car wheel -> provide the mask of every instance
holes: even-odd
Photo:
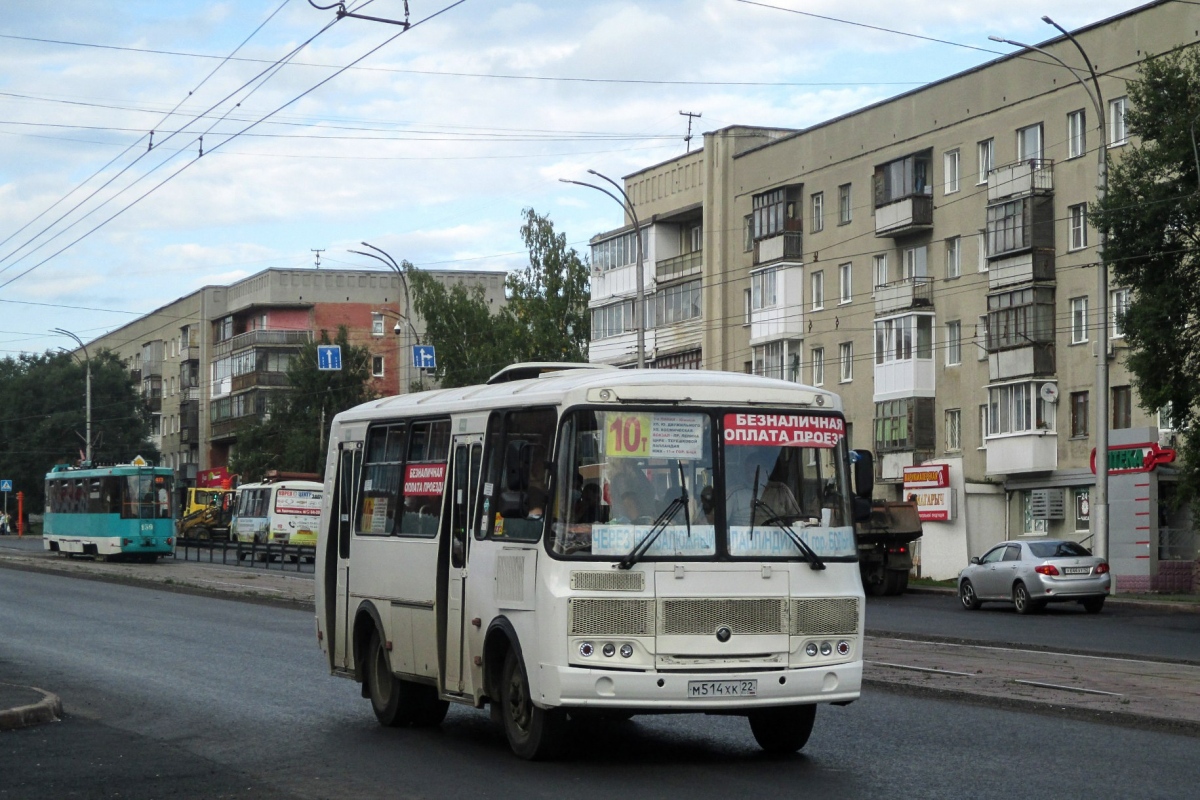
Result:
[[[527,675],[520,658],[514,648],[510,648],[505,658],[500,689],[501,718],[510,747],[517,756],[527,760],[545,760],[557,755],[564,743],[566,714],[562,709],[543,709],[533,705]]]
[[[1090,614],[1095,614],[1101,611],[1105,602],[1105,596],[1099,596],[1090,598],[1080,601],[1086,612]]]
[[[748,713],[748,720],[755,739],[764,751],[771,754],[782,755],[793,753],[804,747],[811,734],[815,719],[816,705],[804,705],[767,708]]]
[[[1037,612],[1043,607],[1044,603],[1032,599],[1027,588],[1023,582],[1017,582],[1013,589],[1012,599],[1015,607],[1018,614],[1029,614]]]
[[[961,604],[965,610],[978,610],[982,604],[975,592],[973,585],[969,579],[964,579],[960,582],[959,591],[959,596]]]

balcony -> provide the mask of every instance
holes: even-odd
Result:
[[[909,196],[875,208],[875,236],[880,237],[899,237],[932,229],[933,198],[929,195],[922,194]]]
[[[698,250],[693,252],[657,261],[655,274],[658,282],[662,283],[694,273],[700,273],[703,262],[703,250]]]
[[[1038,249],[1053,250],[1055,245],[1053,198],[1047,195],[1034,195],[1004,199],[988,205],[986,211],[986,242],[989,264],[1005,260],[1020,253]]]
[[[282,330],[260,329],[239,334],[229,339],[214,345],[213,352],[214,360],[234,352],[257,346],[299,346],[309,343],[312,339],[312,332],[305,330]]]
[[[994,381],[1038,375],[1053,375],[1055,371],[1055,353],[1053,344],[1045,343],[1031,342],[1026,346],[992,352],[988,353],[989,380]]]
[[[243,418],[232,418],[213,422],[211,425],[210,438],[214,441],[224,440],[236,438],[236,432],[238,428],[243,422]]]
[[[1057,469],[1058,438],[1056,432],[1051,430],[1040,430],[986,438],[986,470],[987,474],[1002,475],[1047,472]]]
[[[775,302],[770,306],[751,310],[750,344],[756,345],[775,340],[803,338],[804,332],[803,291],[804,269],[801,265],[787,265],[756,272],[754,280],[769,280],[773,276]]]
[[[936,373],[933,359],[925,358],[914,358],[887,362],[874,365],[874,400],[877,402],[908,397],[934,397],[936,388]]]
[[[785,259],[799,261],[803,259],[803,233],[798,231],[786,231],[771,237],[758,240],[754,245],[754,256],[753,261],[755,265],[766,264]]]
[[[200,348],[198,344],[192,344],[180,349],[180,358],[184,361],[198,361],[200,357]]]
[[[908,278],[875,287],[875,311],[877,315],[886,314],[913,308],[929,308],[933,306],[933,278],[926,276]]]
[[[995,289],[1013,285],[1037,281],[1048,282],[1055,280],[1054,261],[1054,250],[1047,248],[1036,248],[1026,252],[993,260],[988,264],[988,273],[989,289]]]
[[[1053,159],[1030,159],[993,168],[988,175],[988,203],[1002,198],[1032,193],[1049,194],[1053,192]]]
[[[617,335],[593,340],[589,344],[589,362],[619,365],[636,364],[637,358],[636,331],[628,331]],[[647,362],[652,359],[656,349],[657,333],[655,329],[646,329],[644,336]]]
[[[287,373],[258,371],[232,377],[232,391],[236,392],[257,387],[285,387],[289,386]]]

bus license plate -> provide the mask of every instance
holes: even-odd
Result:
[[[757,692],[757,680],[743,680],[739,681],[688,681],[688,698],[697,698],[756,696]]]

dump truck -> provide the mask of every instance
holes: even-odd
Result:
[[[235,489],[215,488],[189,488],[183,514],[178,526],[178,538],[200,540],[231,540],[231,521],[233,510]]]
[[[877,501],[872,502],[870,518],[854,525],[863,587],[868,594],[877,596],[902,594],[906,590],[912,565],[912,543],[922,536],[922,527],[917,504],[910,501]]]

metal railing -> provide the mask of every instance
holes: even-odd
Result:
[[[290,570],[294,567],[295,572],[313,572],[315,560],[315,546],[249,542],[235,542],[215,540],[178,539],[174,558],[190,561],[210,563],[232,564],[269,569]]]

